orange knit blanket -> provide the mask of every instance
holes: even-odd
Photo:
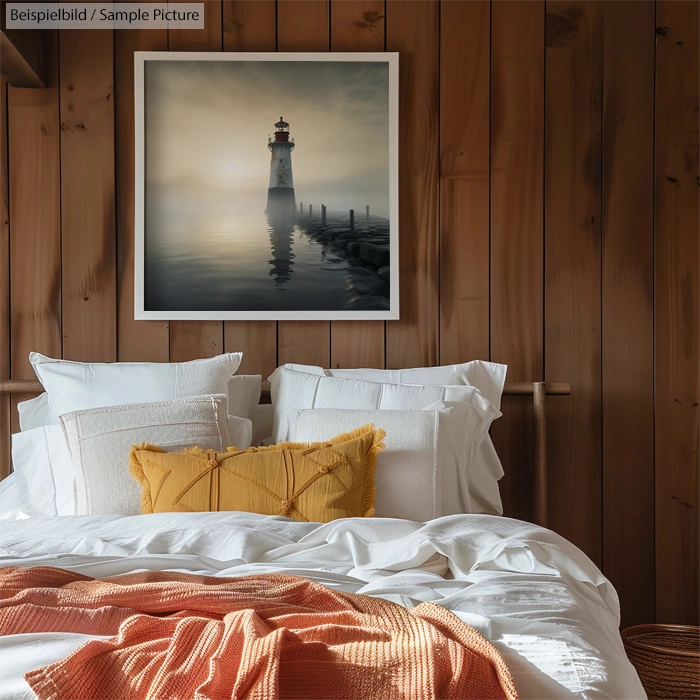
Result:
[[[65,659],[26,674],[25,678],[40,700],[114,700],[118,699],[191,700],[244,698],[270,700],[277,698],[322,699],[500,699],[515,700],[517,695],[511,675],[495,647],[450,612],[426,602],[411,610],[381,599],[331,590],[305,578],[285,575],[260,575],[237,578],[219,578],[171,572],[152,572],[124,575],[102,580],[51,567],[0,568],[0,635],[62,631],[114,636],[110,639],[89,641]]]

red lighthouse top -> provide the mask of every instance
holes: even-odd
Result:
[[[274,138],[275,142],[289,142],[289,124],[284,121],[283,117],[280,117],[280,119],[275,125],[276,130]]]

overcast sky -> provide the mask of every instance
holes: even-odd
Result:
[[[368,203],[375,214],[388,215],[388,63],[331,62],[146,61],[146,174],[149,184],[172,184],[171,192],[185,187],[193,191],[219,189],[259,210],[266,202],[270,156],[266,141],[281,115],[290,125],[290,135],[297,141],[292,157],[297,202],[325,204],[334,209],[361,208]]]

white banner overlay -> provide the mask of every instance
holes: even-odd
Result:
[[[168,4],[167,2],[157,3],[81,3],[61,2],[57,3],[25,2],[25,3],[6,3],[6,27],[12,29],[163,29],[171,28],[186,29],[204,29],[204,2]]]

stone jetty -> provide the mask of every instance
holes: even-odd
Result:
[[[320,221],[310,220],[299,221],[299,225],[309,237],[323,245],[326,249],[347,261],[347,284],[352,296],[347,306],[347,310],[382,310],[389,309],[390,273],[390,236],[388,219],[372,219],[356,222],[352,230],[347,220],[327,220],[324,225]]]

